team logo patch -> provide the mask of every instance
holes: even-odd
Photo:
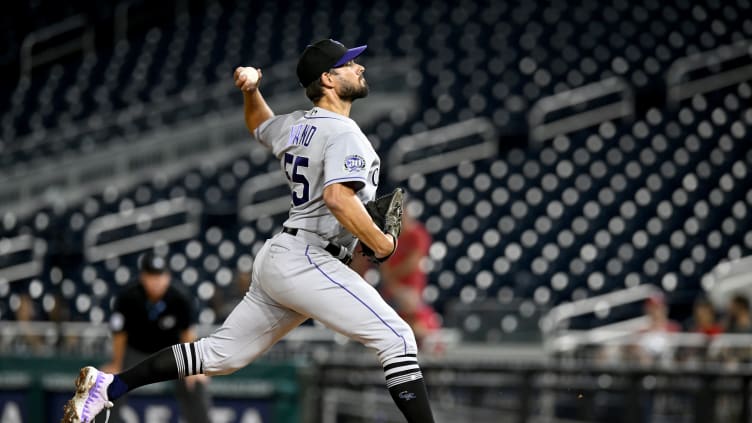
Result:
[[[366,166],[366,163],[364,158],[358,155],[350,155],[345,158],[344,165],[344,169],[351,173],[354,172],[358,172],[364,170]]]
[[[416,398],[416,395],[414,393],[406,391],[403,391],[399,393],[399,397],[404,400],[407,401],[411,400]]]

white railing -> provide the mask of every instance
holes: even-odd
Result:
[[[52,62],[65,56],[80,51],[92,52],[94,48],[94,33],[92,27],[88,26],[85,17],[81,15],[75,15],[57,23],[30,33],[23,39],[20,49],[20,69],[22,78],[30,78],[32,69],[36,66]],[[77,34],[69,40],[34,53],[34,48],[41,43],[46,42],[64,34]]]
[[[3,321],[0,325],[0,355],[20,355],[36,356],[77,355],[102,357],[110,354],[112,342],[111,331],[107,323],[32,321]],[[366,350],[355,342],[320,325],[297,327],[285,336],[278,345],[272,348],[271,355],[275,357],[304,356],[325,354],[329,356],[346,356],[354,351]],[[421,350],[426,361],[439,356],[447,358],[458,358],[487,359],[494,355],[487,349],[460,346],[459,333],[453,329],[440,329],[425,340]],[[208,336],[220,327],[216,324],[201,324],[196,326],[196,332],[199,338]]]
[[[663,292],[653,285],[639,285],[634,287],[605,294],[581,300],[561,304],[551,309],[548,314],[544,317],[541,326],[545,335],[550,335],[563,328],[563,324],[567,321],[575,317],[591,314],[600,314],[604,317],[608,315],[611,309],[620,306],[644,300],[655,294]]]
[[[35,277],[41,273],[43,265],[43,258],[47,248],[46,243],[43,239],[37,238],[30,235],[20,235],[20,236],[9,238],[0,238],[0,258],[5,257],[11,257],[2,268],[0,266],[0,283],[8,283]],[[22,257],[14,259],[11,256],[20,253],[24,253]]]
[[[708,295],[715,307],[720,308],[726,307],[732,297],[737,294],[752,297],[752,256],[748,256],[741,258],[722,262],[717,265],[707,274],[702,279],[703,285],[708,291]]]
[[[674,104],[698,94],[714,91],[743,81],[752,79],[752,40],[742,40],[733,44],[722,46],[712,50],[698,53],[678,59],[672,63],[666,74],[666,79],[668,90],[667,94],[669,102]],[[692,76],[694,71],[708,70],[707,75],[701,76]],[[721,68],[726,65],[726,69]]]
[[[241,187],[238,194],[238,215],[240,219],[246,222],[251,222],[264,217],[270,217],[288,212],[291,200],[286,180],[281,171],[277,170],[250,178]],[[284,190],[283,195],[278,195],[268,199],[260,201],[257,197],[269,191],[281,191]]]
[[[389,152],[387,156],[387,162],[391,167],[389,175],[393,181],[403,181],[413,174],[424,174],[454,167],[464,161],[470,161],[496,157],[498,150],[498,142],[495,126],[486,118],[474,118],[431,130],[399,138]]]
[[[86,229],[84,236],[84,251],[88,262],[94,262],[146,250],[152,248],[159,243],[167,244],[195,237],[200,231],[200,218],[203,208],[201,201],[184,198],[176,198],[137,208],[126,214],[118,213],[103,216],[93,220]],[[145,231],[114,240],[100,243],[98,238],[107,232],[130,226],[146,223],[150,224],[154,221],[169,216],[182,216],[180,222],[151,230]]]
[[[606,79],[542,98],[535,103],[531,108],[528,115],[529,137],[531,141],[538,142],[557,136],[593,126],[606,121],[627,117],[634,114],[634,101],[632,89],[628,83],[619,77],[611,77]],[[547,120],[550,115],[556,112],[566,111],[568,109],[572,110],[563,116]],[[607,99],[613,96],[613,100],[588,108],[590,102]]]

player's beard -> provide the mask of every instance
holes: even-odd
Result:
[[[341,86],[340,92],[338,94],[341,99],[347,101],[352,102],[357,99],[364,98],[368,95],[369,91],[368,83],[364,77],[362,77],[357,84],[349,85],[345,85]]]

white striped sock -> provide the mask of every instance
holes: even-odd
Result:
[[[388,388],[404,383],[417,380],[423,378],[416,357],[412,356],[399,356],[387,359],[383,363],[384,370],[386,379],[386,383]]]
[[[185,376],[185,370],[184,366],[185,360],[182,351],[182,347],[179,343],[178,345],[173,345],[172,348],[174,354],[178,372],[178,378],[181,379]]]

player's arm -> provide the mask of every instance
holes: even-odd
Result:
[[[195,341],[197,337],[195,329],[191,326],[191,327],[184,329],[180,334],[180,342],[183,343],[189,343]]]
[[[122,371],[128,336],[126,331],[122,331],[118,332],[114,332],[112,336],[113,340],[112,347],[112,358],[109,364],[102,366],[102,370],[112,373],[118,373]]]
[[[381,231],[373,221],[353,188],[344,183],[335,183],[324,187],[323,198],[325,203],[335,217],[345,228],[362,242],[369,246],[375,253],[377,257],[385,257],[393,251],[395,241],[392,236]]]
[[[177,307],[176,313],[177,323],[176,327],[179,331],[179,338],[181,343],[189,343],[197,340],[196,323],[195,317],[196,313],[194,303],[183,289],[178,287],[175,290],[177,300],[176,301]]]
[[[117,373],[122,371],[128,340],[129,320],[125,317],[129,315],[129,303],[127,299],[127,295],[120,294],[116,298],[113,310],[114,312],[109,323],[112,335],[112,352],[111,361],[107,365],[103,366],[103,370],[110,373]]]
[[[262,76],[261,69],[256,69],[258,76],[258,81],[250,81],[247,76],[247,72],[244,73],[245,67],[237,67],[234,73],[234,77],[235,85],[242,91],[244,99],[244,119],[247,127],[251,134],[265,121],[275,115],[264,99],[258,88]]]

